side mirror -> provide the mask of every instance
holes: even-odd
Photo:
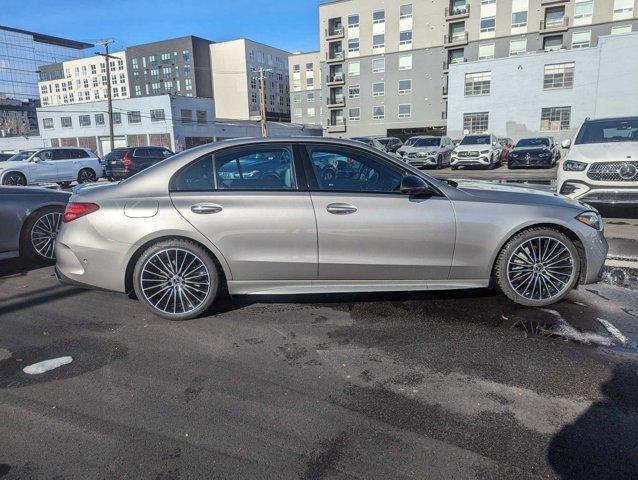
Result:
[[[400,187],[400,192],[404,194],[415,195],[434,195],[435,192],[425,180],[415,175],[406,175],[402,180]]]
[[[41,158],[38,156],[36,156],[31,158],[31,162],[37,163],[41,161]]]
[[[561,146],[566,149],[570,148],[571,146],[571,139],[566,139],[562,141]]]

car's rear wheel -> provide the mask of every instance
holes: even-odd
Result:
[[[95,182],[97,179],[95,172],[91,169],[90,168],[87,168],[80,170],[78,174],[78,183],[81,184]]]
[[[3,185],[14,186],[26,186],[27,184],[26,177],[22,174],[18,172],[13,172],[6,175],[3,180]]]
[[[577,283],[580,273],[580,258],[578,250],[572,241],[565,234],[550,228],[531,228],[516,235],[505,245],[500,253],[495,266],[494,272],[499,288],[511,300],[524,306],[541,307],[555,303],[564,298]]]
[[[157,243],[149,247],[137,261],[133,274],[133,283],[137,298],[158,316],[171,320],[187,320],[197,317],[203,313],[213,304],[220,290],[220,275],[213,259],[202,247],[192,241],[181,239],[172,239]]]
[[[32,214],[26,221],[22,230],[20,247],[23,255],[32,260],[42,262],[53,262],[55,259],[55,241],[62,221],[63,208],[57,207],[47,207]]]
[[[58,182],[58,184],[61,188],[65,188],[65,189],[70,187],[72,183],[72,182],[67,181],[65,182]]]

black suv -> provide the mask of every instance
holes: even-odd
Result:
[[[146,146],[144,147],[137,147],[117,148],[106,155],[103,159],[106,178],[111,181],[125,179],[143,170],[148,167],[173,155],[175,153],[164,147]]]

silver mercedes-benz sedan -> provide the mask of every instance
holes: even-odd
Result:
[[[156,315],[177,321],[202,315],[226,288],[230,294],[280,294],[460,289],[496,286],[510,299],[525,306],[544,306],[562,299],[574,286],[598,281],[608,248],[600,215],[587,205],[554,194],[521,188],[486,184],[461,188],[435,179],[391,156],[358,142],[318,138],[244,139],[206,145],[178,154],[122,182],[85,187],[71,196],[56,243],[57,273],[61,281],[134,294]]]

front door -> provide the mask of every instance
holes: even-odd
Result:
[[[309,282],[317,277],[317,229],[310,194],[299,190],[292,146],[285,144],[263,144],[230,148],[199,159],[178,173],[171,183],[171,199],[181,215],[214,244],[228,262],[232,275],[232,281],[290,281]]]
[[[42,150],[36,154],[33,158],[37,157],[40,161],[30,164],[30,172],[32,173],[32,177],[35,183],[39,183],[51,181],[56,181],[58,177],[57,172],[57,167],[53,157],[54,150]]]
[[[313,144],[308,147],[308,156],[316,181],[312,189],[312,198],[317,221],[319,253],[319,280],[446,280],[449,276],[455,244],[455,217],[451,203],[445,196],[412,196],[399,193],[400,182],[407,172],[397,165],[380,156],[353,147]]]

